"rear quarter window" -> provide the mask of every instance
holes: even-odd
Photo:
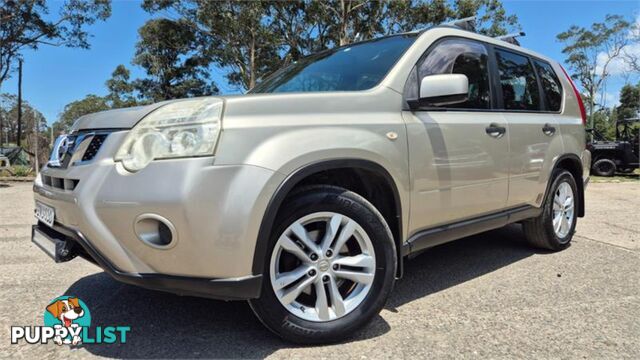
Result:
[[[562,87],[558,77],[550,64],[535,59],[534,63],[543,87],[544,95],[546,100],[547,110],[556,112],[560,110],[562,102]]]

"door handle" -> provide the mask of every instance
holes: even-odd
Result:
[[[546,123],[542,129],[543,133],[548,136],[551,136],[555,134],[556,128]]]
[[[505,134],[506,130],[506,128],[498,125],[494,123],[492,123],[485,129],[487,134],[492,137],[496,138],[500,138]]]

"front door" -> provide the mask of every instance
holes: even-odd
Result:
[[[410,232],[479,216],[501,210],[506,206],[508,187],[509,136],[506,122],[501,113],[491,112],[492,94],[488,51],[484,44],[467,39],[449,38],[438,42],[417,66],[412,75],[418,79],[428,75],[453,73],[464,74],[469,80],[469,99],[463,103],[402,112],[407,125],[412,186]]]

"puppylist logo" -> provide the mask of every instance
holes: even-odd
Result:
[[[44,326],[11,326],[11,344],[17,344],[21,340],[31,344],[47,344],[50,340],[59,345],[63,344],[76,346],[82,344],[103,344],[126,343],[127,335],[130,330],[130,326],[98,326],[91,329],[91,315],[89,309],[85,303],[77,297],[69,296],[62,296],[55,299],[46,306],[44,314]]]

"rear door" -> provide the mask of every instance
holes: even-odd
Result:
[[[492,87],[489,50],[483,43],[464,38],[444,38],[431,47],[414,69],[408,82],[408,87],[405,91],[409,98],[415,98],[415,92],[423,76],[454,73],[466,75],[469,80],[469,96],[466,102],[438,107],[422,108],[403,112],[408,131],[412,192],[410,230],[414,231],[498,211],[504,208],[507,200],[509,145],[506,124],[502,114],[492,111]]]
[[[554,113],[558,112],[561,102],[561,86],[550,65],[517,52],[496,48],[495,53],[498,81],[499,102],[508,125],[510,147],[509,166],[509,191],[507,206],[511,207],[527,204],[537,206],[541,204],[555,156],[562,153],[562,145],[558,120]],[[537,71],[541,76],[537,77]]]

